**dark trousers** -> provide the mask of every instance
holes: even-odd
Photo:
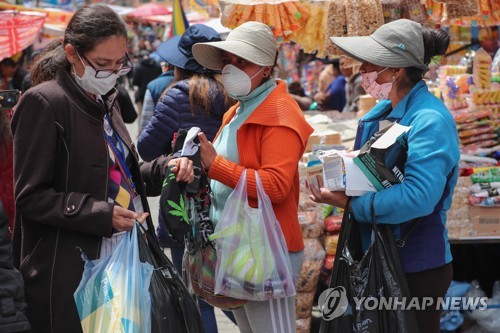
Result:
[[[406,274],[409,288],[411,296],[421,299],[424,297],[432,297],[434,300],[434,306],[421,310],[416,311],[417,320],[419,327],[419,331],[422,333],[440,333],[440,322],[441,310],[436,310],[437,297],[444,297],[452,281],[453,274],[452,263],[433,269],[415,273],[410,273]]]

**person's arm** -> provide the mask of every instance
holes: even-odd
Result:
[[[459,157],[458,140],[456,126],[451,116],[432,110],[419,110],[418,114],[411,124],[412,127],[408,133],[408,150],[404,173],[405,179],[401,184],[396,184],[385,190],[375,193],[376,220],[381,223],[401,223],[419,217],[426,216],[432,213],[445,192],[451,190],[446,188],[448,182],[447,178],[458,162]],[[371,222],[370,207],[371,194],[353,198],[352,203],[353,212],[357,220],[361,222]]]
[[[153,117],[139,137],[138,144],[138,151],[144,161],[150,161],[162,155],[169,154],[172,152],[171,142],[172,142],[174,133],[179,129],[179,125],[180,109],[184,107],[187,99],[184,92],[173,86],[160,100],[156,106]]]
[[[283,201],[290,195],[290,191],[297,168],[297,164],[304,150],[304,147],[300,138],[296,132],[289,128],[285,127],[270,127],[263,130],[262,137],[259,141],[261,145],[260,168],[257,170],[248,168],[247,177],[247,188],[249,197],[253,198],[257,198],[256,186],[254,172],[257,171],[262,181],[265,192],[273,203],[279,203]],[[216,180],[231,188],[235,188],[242,173],[246,168],[243,166],[228,160],[217,154],[210,143],[204,138],[200,136],[202,161],[204,166],[209,169],[208,177]],[[207,163],[208,158],[213,161]]]
[[[141,130],[144,131],[147,126],[150,122],[152,117],[153,117],[155,108],[155,104],[152,97],[151,92],[149,89],[147,89],[145,95],[143,103],[143,106],[141,118]]]
[[[156,196],[160,195],[163,184],[164,177],[167,169],[170,165],[174,166],[173,171],[176,175],[176,180],[182,182],[192,182],[194,179],[194,173],[192,161],[185,157],[177,158],[172,158],[171,155],[166,156],[162,156],[150,162],[141,163],[140,168],[141,173],[146,189],[146,196]]]

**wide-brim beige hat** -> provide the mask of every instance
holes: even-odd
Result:
[[[277,48],[273,34],[270,28],[263,23],[250,21],[240,25],[229,33],[225,41],[216,42],[198,43],[194,45],[192,49],[193,55],[196,61],[206,68],[214,70],[220,70],[222,65],[222,52],[225,51],[233,54],[252,63],[262,66],[274,66],[277,52]]]

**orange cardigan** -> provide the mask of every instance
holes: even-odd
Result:
[[[256,185],[254,172],[258,171],[266,193],[269,197],[273,205],[274,211],[281,226],[290,252],[297,252],[303,250],[304,245],[298,219],[299,182],[298,163],[305,149],[307,141],[313,130],[306,121],[299,106],[287,92],[285,82],[278,82],[278,85],[268,96],[252,113],[237,131],[237,143],[240,165],[218,155],[211,166],[208,175],[212,179],[216,180],[234,189],[243,171],[247,168],[247,188],[250,206],[257,207]],[[225,113],[222,125],[216,137],[218,137],[222,128],[229,123],[234,116],[239,105],[238,103]]]

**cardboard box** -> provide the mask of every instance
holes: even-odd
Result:
[[[472,227],[472,231],[471,236],[477,236],[475,237],[486,236],[496,236],[500,237],[500,207],[472,206],[470,212],[470,219]]]
[[[342,142],[340,133],[337,132],[332,130],[333,131],[316,132],[312,133],[312,134],[309,138],[306,147],[306,152],[311,152],[313,148],[313,145],[318,144],[323,144],[340,145]]]

